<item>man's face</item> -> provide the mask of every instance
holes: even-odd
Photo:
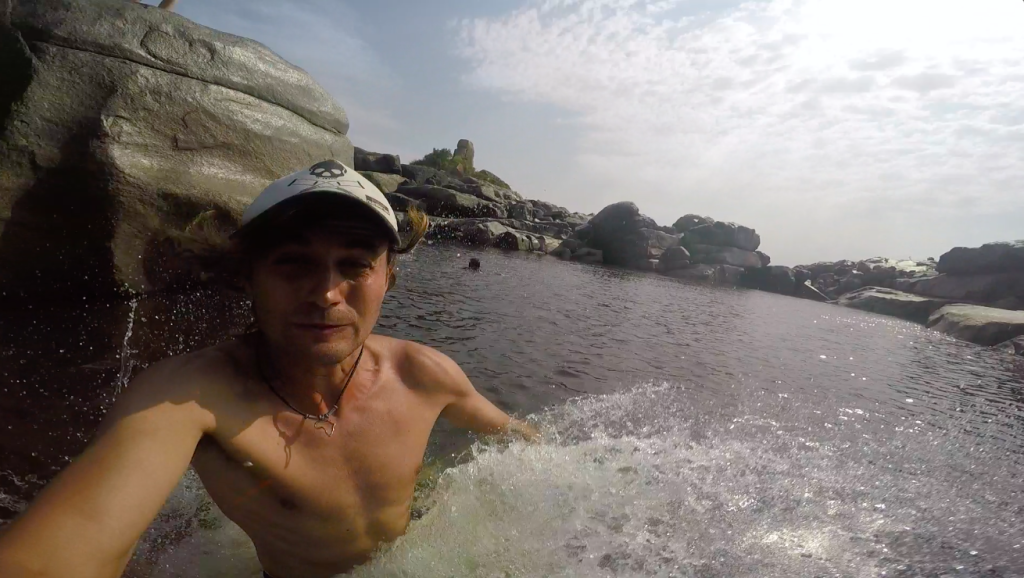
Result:
[[[352,354],[369,335],[378,318],[390,276],[386,242],[352,232],[325,231],[306,234],[301,240],[284,245],[254,263],[248,287],[260,329],[273,347],[298,361],[324,365],[337,364]]]

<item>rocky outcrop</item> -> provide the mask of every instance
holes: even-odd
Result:
[[[761,268],[761,258],[753,252],[731,247],[696,244],[688,244],[688,248],[692,262],[706,264],[720,264],[743,268]]]
[[[506,216],[504,207],[497,203],[482,200],[476,197],[438,186],[423,185],[399,187],[396,192],[402,195],[423,202],[429,215],[444,217],[477,217],[502,218]]]
[[[411,184],[407,179],[400,174],[393,174],[373,172],[365,172],[361,171],[360,174],[369,180],[372,184],[385,193],[394,193],[399,187]]]
[[[453,156],[463,160],[468,169],[472,169],[474,166],[475,148],[472,142],[467,139],[460,139],[457,144],[457,146]]]
[[[3,63],[0,102],[0,294],[8,298],[74,294],[78,298],[110,296],[122,290],[149,291],[162,288],[145,273],[152,268],[157,240],[169,229],[182,229],[199,215],[213,209],[230,229],[250,200],[272,179],[330,157],[352,166],[353,154],[345,112],[313,79],[257,42],[203,27],[171,12],[116,0],[7,0],[1,16],[8,25],[0,26],[0,59]]]
[[[731,247],[751,252],[756,251],[760,244],[760,237],[754,229],[733,223],[719,221],[711,224],[700,225],[685,231],[683,238],[683,245],[688,247],[692,245],[711,245],[725,247]]]
[[[358,172],[367,171],[369,172],[402,175],[402,168],[400,159],[398,155],[370,152],[355,146],[354,151],[354,167]]]
[[[657,271],[667,274],[673,271],[689,267],[690,263],[690,256],[687,250],[681,246],[674,246],[667,249],[663,252],[658,262]]]
[[[747,269],[741,282],[745,287],[792,296],[796,292],[797,282],[792,269],[784,266],[769,266]]]
[[[923,324],[927,323],[933,313],[950,302],[946,300],[924,297],[891,289],[879,287],[866,287],[846,294],[839,298],[838,305],[881,314],[888,315]]]
[[[586,242],[589,247],[602,251],[605,263],[626,267],[648,259],[648,235],[642,230],[657,227],[653,220],[641,214],[635,204],[627,201],[613,204],[606,207],[590,220]]]
[[[999,309],[974,305],[955,304],[942,307],[932,314],[927,323],[928,327],[965,341],[988,346],[996,345],[1015,338],[1024,335],[1024,312]]]
[[[817,290],[832,300],[844,294],[868,286],[873,286],[901,289],[895,285],[898,279],[913,279],[934,274],[935,260],[928,260],[919,262],[908,260],[899,261],[880,257],[874,257],[857,262],[848,260],[815,263],[794,268],[794,274],[810,281]]]
[[[976,248],[957,247],[940,256],[936,269],[938,273],[957,276],[1011,273],[1019,273],[1024,274],[1024,239],[1011,242],[1003,242],[989,243]]]
[[[715,224],[715,220],[709,217],[692,214],[687,214],[677,220],[672,227],[677,233],[683,233],[699,226]]]
[[[1016,298],[1024,296],[1024,273],[995,273],[964,276],[944,274],[913,279],[896,280],[891,286],[896,289],[926,296],[991,305],[1005,300],[1010,305]]]
[[[824,294],[811,285],[810,281],[805,281],[805,282],[797,284],[794,294],[794,296],[805,299],[826,303],[832,301],[829,297]]]

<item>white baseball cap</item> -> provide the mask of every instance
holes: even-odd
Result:
[[[325,193],[336,193],[339,199],[356,201],[362,205],[371,209],[371,213],[379,216],[396,244],[400,242],[397,220],[393,210],[383,193],[359,173],[335,160],[326,160],[274,181],[262,191],[243,213],[241,230],[259,217],[267,215],[271,209],[293,204],[298,201],[286,202],[311,193],[320,193],[319,198]]]

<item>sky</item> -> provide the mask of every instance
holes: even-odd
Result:
[[[588,213],[627,199],[664,226],[691,212],[756,228],[773,263],[791,265],[849,257],[936,258],[952,247],[1024,238],[1024,6],[1020,0],[481,0],[180,0],[177,12],[199,23],[260,41],[319,80],[348,112],[354,145],[400,155],[405,163],[466,137],[475,143],[476,166],[493,171],[524,195]]]

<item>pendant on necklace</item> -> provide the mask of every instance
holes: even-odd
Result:
[[[327,437],[332,437],[336,424],[328,419],[317,419],[314,424],[314,429],[319,429],[323,430]],[[328,429],[328,425],[331,427]]]

